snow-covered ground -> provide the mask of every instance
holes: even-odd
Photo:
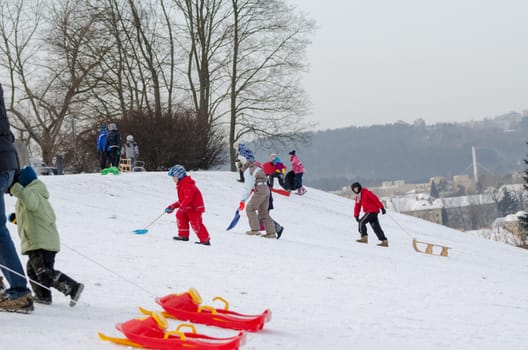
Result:
[[[121,336],[114,324],[140,316],[137,306],[160,310],[153,298],[197,288],[206,304],[213,305],[212,298],[221,296],[228,300],[232,310],[253,314],[271,308],[274,317],[260,333],[248,333],[247,342],[241,349],[406,349],[525,349],[528,342],[528,251],[469,235],[421,220],[389,211],[379,219],[390,241],[390,248],[376,247],[375,235],[371,233],[369,246],[356,243],[358,236],[351,200],[309,188],[307,195],[286,197],[275,195],[275,208],[271,215],[286,228],[280,241],[244,235],[249,226],[244,212],[238,225],[230,233],[225,230],[237,207],[242,189],[235,173],[210,171],[190,173],[202,190],[207,208],[204,219],[212,237],[211,247],[192,244],[196,237],[192,234],[190,242],[176,242],[171,237],[177,233],[174,215],[165,215],[150,227],[146,235],[136,235],[131,231],[142,228],[162,213],[166,206],[177,199],[174,184],[165,173],[133,173],[116,176],[94,174],[41,177],[49,187],[61,234],[62,250],[57,256],[56,267],[87,286],[78,305],[73,309],[68,306],[69,299],[54,290],[54,303],[50,306],[37,305],[32,315],[0,313],[0,349],[121,349],[125,347],[104,342],[97,337],[97,331],[114,336]],[[417,253],[412,248],[412,238],[452,247],[447,258]],[[198,325],[197,332],[218,336],[231,336],[238,332]],[[15,197],[6,196],[7,213],[14,210]],[[15,226],[8,224],[17,246],[19,242]],[[169,328],[174,329],[179,322],[170,319]]]

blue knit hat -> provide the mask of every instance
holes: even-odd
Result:
[[[20,171],[18,178],[18,182],[24,187],[28,185],[33,181],[37,179],[37,175],[33,168],[32,167],[28,165],[29,166],[24,166]]]
[[[247,161],[255,161],[255,158],[253,153],[245,144],[241,143],[238,146],[238,152],[239,154],[247,159]]]
[[[184,177],[186,176],[186,172],[185,168],[181,165],[175,165],[169,169],[168,175],[174,177],[174,176],[178,178],[180,180]]]

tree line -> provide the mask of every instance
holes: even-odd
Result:
[[[132,133],[137,140],[142,142],[143,155],[148,155],[147,167],[156,168],[178,161],[192,168],[209,168],[224,161],[226,143],[230,145],[243,138],[271,137],[278,139],[301,140],[310,126],[302,119],[307,111],[307,96],[299,84],[300,74],[306,69],[305,52],[315,27],[314,22],[284,1],[276,0],[35,0],[0,0],[0,48],[3,58],[0,62],[7,108],[16,136],[32,149],[36,148],[47,163],[57,154],[64,154],[66,163],[86,172],[94,153],[95,134],[102,124],[117,121],[121,131]],[[231,166],[234,171],[234,150],[229,146]],[[192,143],[192,147],[182,147],[184,138]],[[163,159],[168,152],[175,158]]]

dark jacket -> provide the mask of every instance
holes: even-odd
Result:
[[[106,140],[106,150],[108,150],[108,151],[112,148],[118,148],[119,151],[121,147],[120,135],[118,131],[116,130],[110,130],[107,135]]]
[[[3,93],[3,89],[0,83],[0,171],[13,170],[19,169],[19,164],[15,146],[14,145],[14,136],[10,130],[10,126],[7,117]]]

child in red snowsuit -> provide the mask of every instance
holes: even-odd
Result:
[[[189,241],[189,224],[200,240],[195,244],[210,245],[210,236],[202,220],[202,215],[205,211],[204,201],[200,191],[191,177],[187,176],[185,168],[180,165],[175,165],[169,170],[168,175],[171,176],[176,185],[179,200],[171,204],[164,211],[169,214],[178,209],[176,213],[178,232],[178,236],[173,236],[173,240],[184,241]]]
[[[368,243],[367,229],[366,224],[370,223],[379,240],[381,241],[378,246],[388,247],[388,241],[379,223],[378,216],[380,209],[383,215],[386,211],[383,204],[376,195],[366,188],[363,188],[357,181],[351,185],[352,191],[357,195],[355,201],[354,216],[359,224],[358,229],[362,237],[356,242],[363,243]],[[359,217],[361,209],[363,209],[364,215],[360,218]]]

